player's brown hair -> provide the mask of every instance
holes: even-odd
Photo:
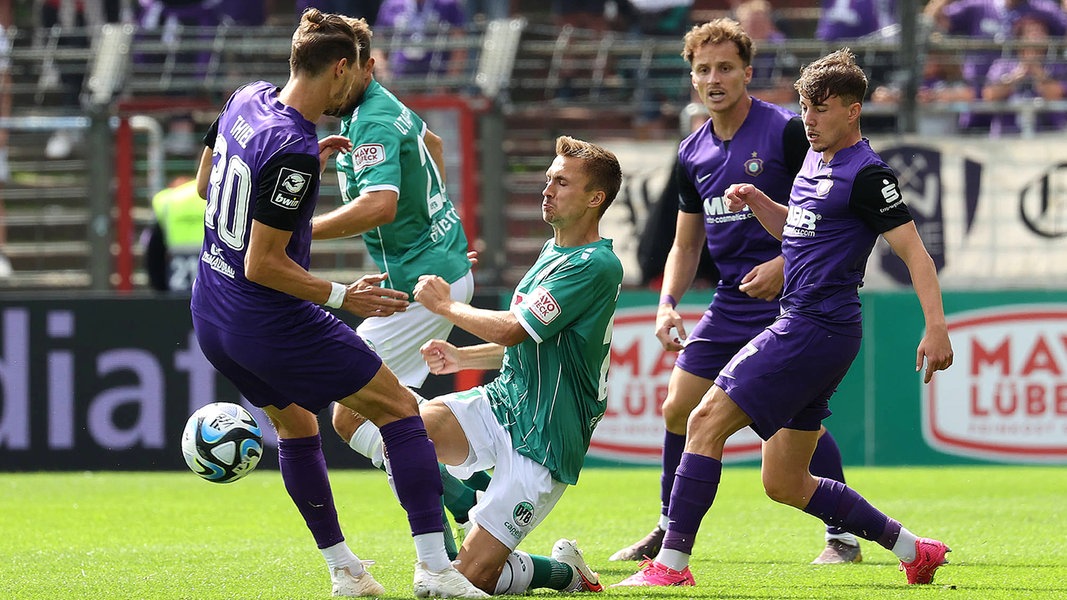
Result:
[[[600,190],[605,193],[605,200],[600,207],[599,213],[601,217],[616,197],[621,187],[622,174],[621,167],[617,158],[613,153],[598,145],[567,136],[559,136],[556,141],[556,154],[560,156],[577,158],[582,159],[586,172],[589,176],[589,182],[586,191]]]
[[[347,58],[353,65],[361,58],[356,34],[345,16],[334,14],[324,13],[314,8],[308,8],[302,15],[299,25],[293,35],[290,59],[290,69],[294,72],[302,72],[314,75],[321,73],[342,58]]]
[[[856,64],[854,55],[849,48],[842,48],[807,65],[803,68],[799,79],[795,82],[794,87],[799,94],[813,104],[823,104],[830,96],[837,96],[846,104],[861,103],[866,96],[868,81],[861,68]]]
[[[366,65],[371,56],[371,43],[373,35],[373,31],[364,18],[360,18],[346,17],[355,34],[359,47],[360,56],[359,57],[359,63],[361,67]]]
[[[753,41],[737,21],[727,18],[719,18],[694,27],[685,35],[681,55],[691,65],[696,50],[703,46],[730,42],[736,46],[744,66],[750,66],[755,52]]]

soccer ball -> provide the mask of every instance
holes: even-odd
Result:
[[[251,414],[238,404],[220,402],[206,405],[193,413],[187,422],[182,437],[182,450],[186,463],[192,471],[208,481],[219,483],[228,483],[240,479],[255,469],[263,453],[263,441],[261,429]]]

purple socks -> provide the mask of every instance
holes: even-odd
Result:
[[[421,416],[410,416],[380,427],[386,454],[389,460],[396,493],[407,514],[413,536],[433,532],[443,532],[442,482],[434,446],[428,438]]]
[[[670,499],[675,480],[675,474],[683,453],[686,439],[686,435],[679,435],[665,430],[664,443],[662,455],[661,490],[661,514],[667,516],[670,504]]]
[[[842,483],[828,479],[822,478],[804,511],[823,520],[827,525],[841,528],[862,538],[876,542],[891,551],[901,530],[901,524],[878,510],[856,492]]]
[[[819,439],[810,463],[809,470],[814,476],[833,480],[838,482],[845,483],[845,479],[843,471],[841,454],[837,444],[830,432],[826,431]],[[845,529],[827,524],[827,534],[838,535],[845,533]]]
[[[345,540],[340,529],[325,462],[321,449],[321,439],[319,435],[301,438],[279,439],[278,454],[281,474],[286,489],[305,521],[319,548],[327,548]]]
[[[722,463],[714,458],[692,453],[683,453],[677,469],[674,485],[670,498],[669,518],[670,522],[662,547],[691,555],[695,537],[702,519],[710,508],[715,498],[722,471]]]

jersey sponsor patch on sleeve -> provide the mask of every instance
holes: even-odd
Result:
[[[286,167],[282,167],[279,171],[277,182],[271,197],[271,202],[281,208],[289,210],[295,210],[299,208],[302,201],[313,178],[312,174]]]
[[[561,314],[561,307],[551,294],[546,288],[539,286],[526,299],[526,305],[534,316],[542,323],[546,325],[550,324],[553,320]]]
[[[359,170],[363,168],[384,162],[386,157],[384,145],[376,143],[359,145],[351,151],[354,170]]]

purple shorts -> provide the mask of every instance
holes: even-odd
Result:
[[[687,337],[685,348],[680,352],[675,365],[686,372],[713,381],[720,371],[747,342],[757,335],[774,320],[778,312],[763,311],[754,315],[734,314],[726,315],[724,311],[716,311],[717,304],[713,304],[704,313],[700,321]]]
[[[381,368],[382,361],[348,325],[330,313],[310,304],[308,309],[295,314],[290,332],[284,336],[262,336],[238,334],[226,331],[209,321],[193,316],[194,327],[199,344],[204,354],[217,370],[234,384],[243,396],[253,405],[261,408],[269,405],[282,408],[294,403],[316,414],[333,402],[341,400],[363,388]]]
[[[753,420],[752,429],[765,441],[781,428],[811,431],[819,429],[822,420],[829,416],[828,401],[845,375],[859,351],[861,338],[834,333],[799,315],[784,315],[744,346],[716,378],[715,383]]]

